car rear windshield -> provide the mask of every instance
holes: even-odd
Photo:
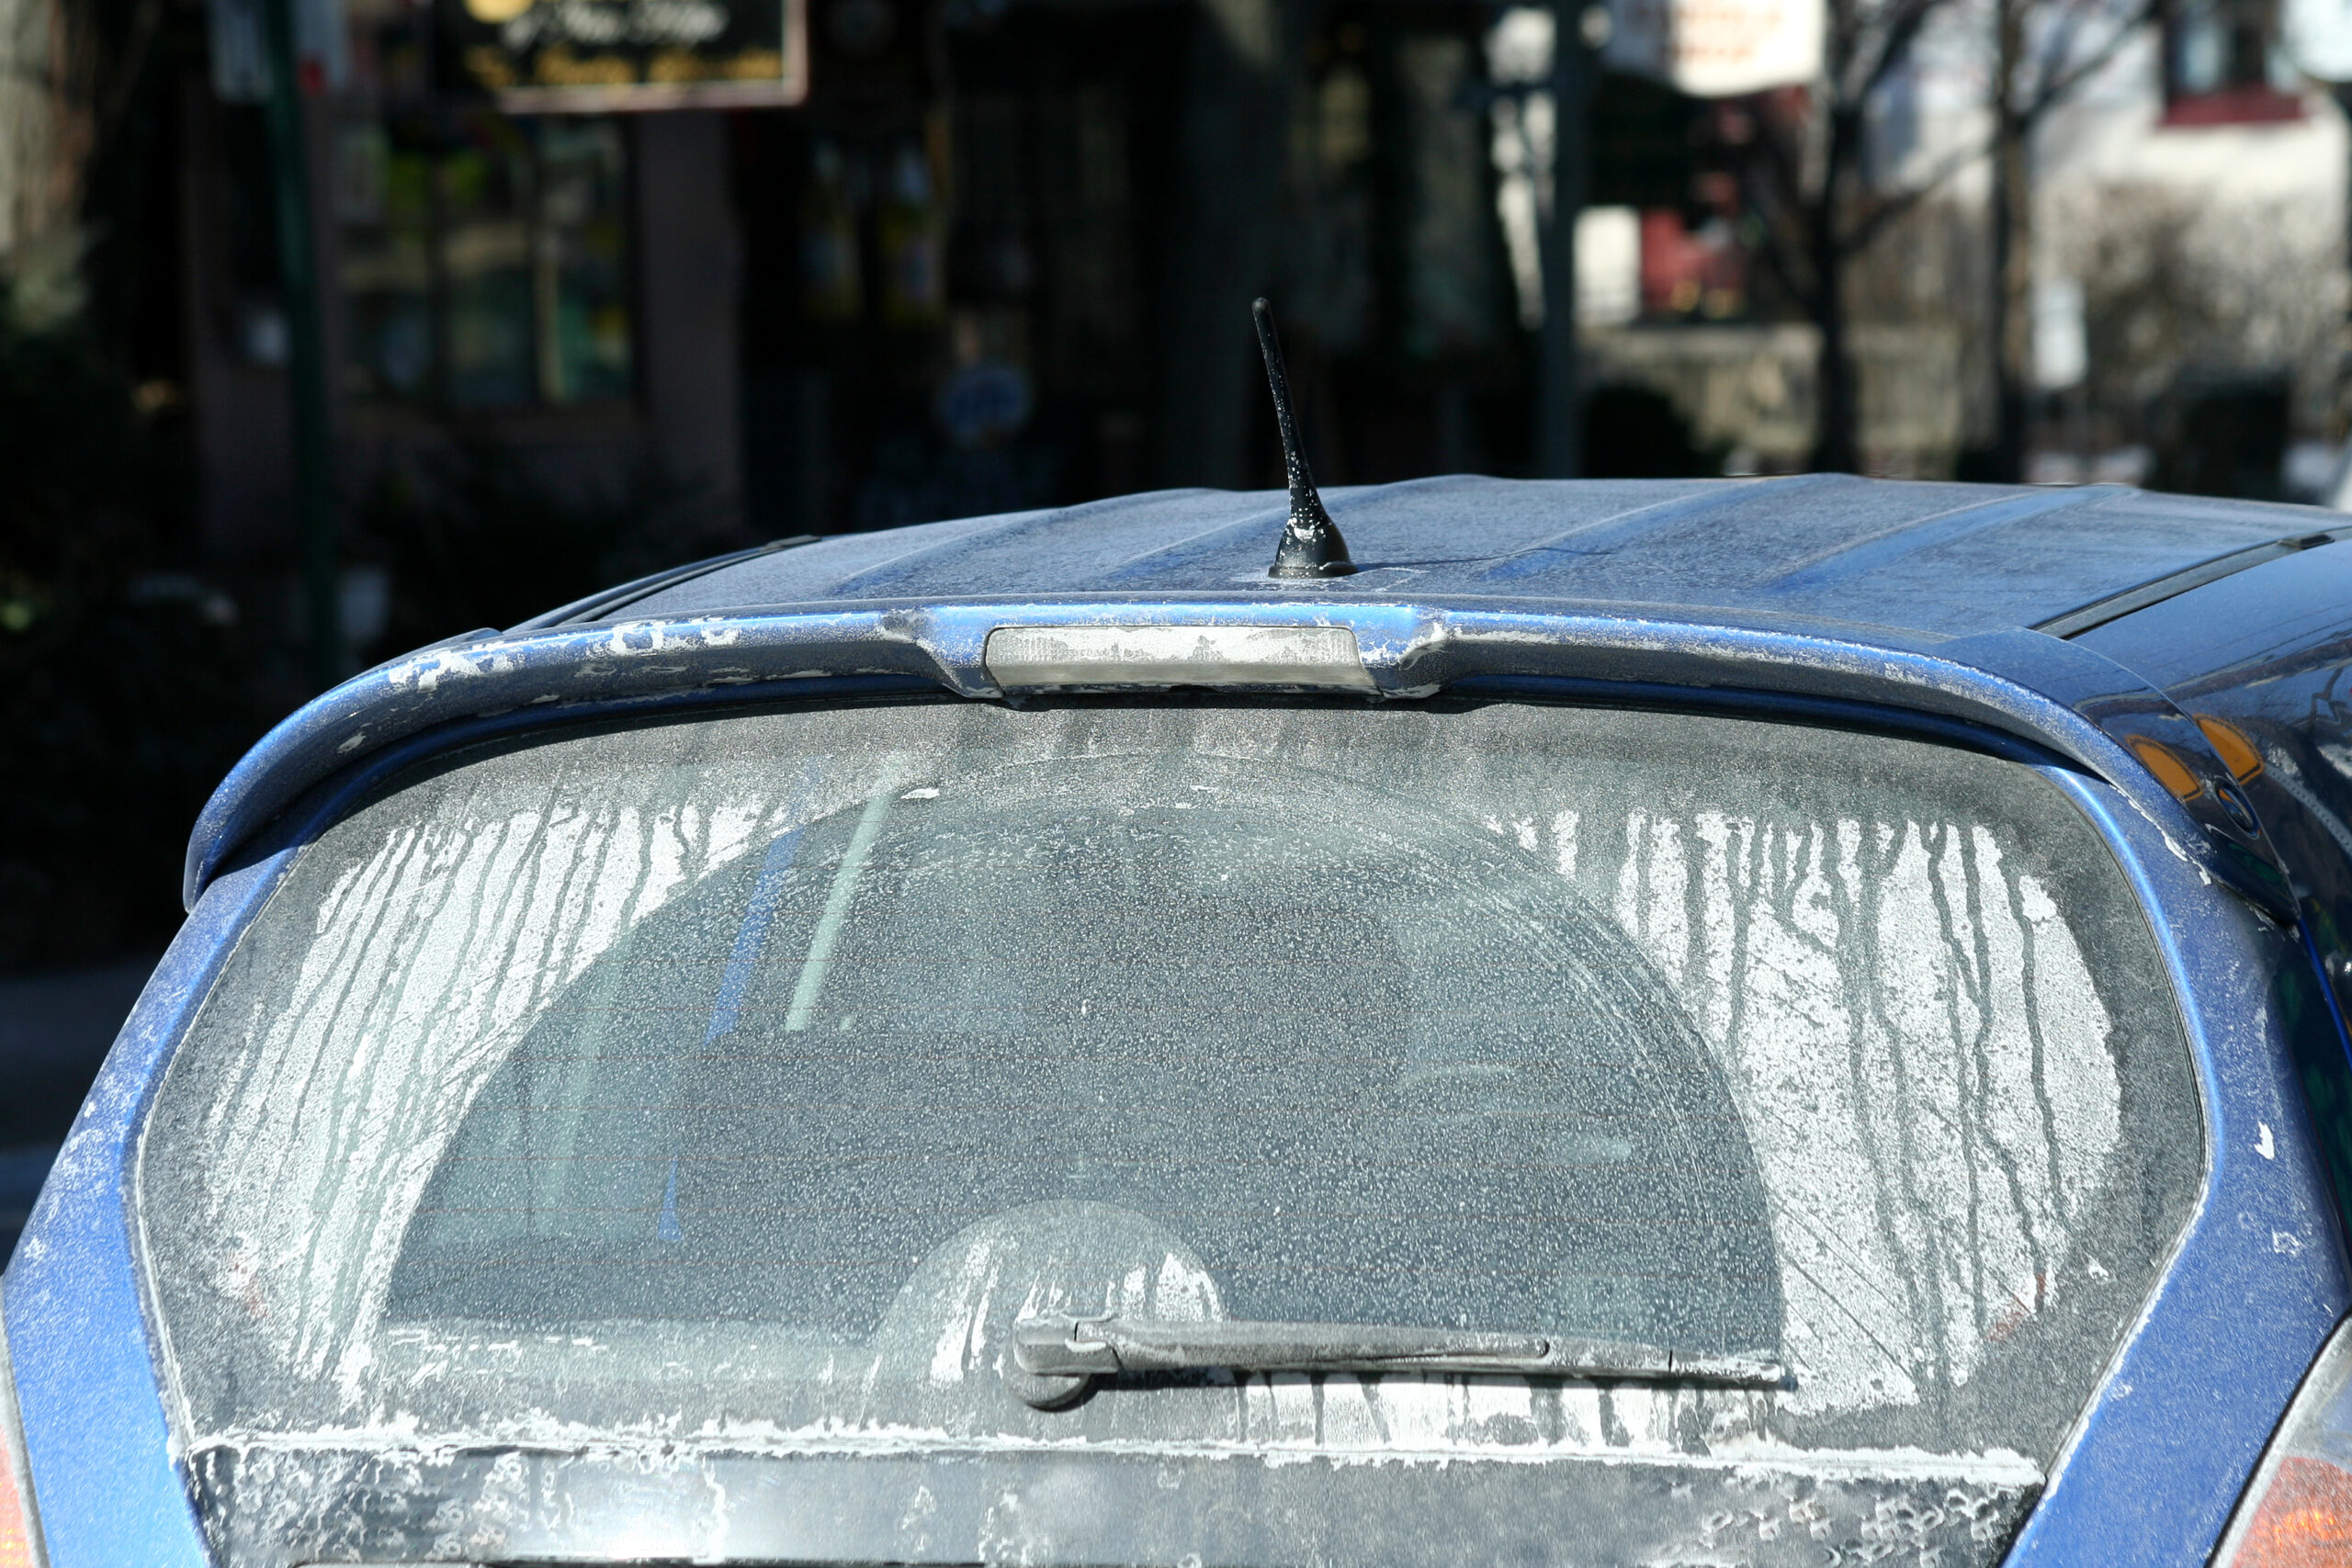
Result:
[[[1842,1464],[1952,1475],[2007,1501],[1951,1517],[1990,1551],[2060,1445],[2188,1216],[2202,1169],[2201,1121],[2184,1040],[2145,919],[2102,840],[2064,792],[2030,767],[1914,739],[1721,717],[1505,703],[1441,706],[910,703],[569,729],[443,757],[385,785],[304,849],[230,957],[164,1080],[143,1138],[139,1208],[192,1451],[316,1432],[451,1443],[701,1440],[754,1453],[871,1439],[972,1445],[1159,1442],[1284,1450]],[[1415,1375],[1358,1380],[1374,1418],[1253,1428],[1228,1373],[1114,1385],[1069,1412],[1037,1411],[1007,1392],[1010,1325],[1045,1313],[1521,1330],[1780,1362],[1789,1378],[1771,1392]]]

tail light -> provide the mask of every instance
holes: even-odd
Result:
[[[2216,1568],[2333,1568],[2352,1562],[2352,1319],[2334,1333],[2297,1394],[2244,1497],[2214,1560]]]
[[[17,1407],[5,1321],[0,1319],[0,1568],[43,1568],[45,1559],[34,1502],[27,1455]]]

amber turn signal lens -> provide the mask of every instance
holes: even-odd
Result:
[[[0,1568],[39,1568],[40,1558],[34,1545],[32,1522],[27,1502],[28,1491],[17,1472],[17,1461],[4,1436],[0,1434]]]
[[[2205,716],[2197,716],[2196,722],[2234,780],[2241,784],[2248,783],[2264,772],[2265,764],[2259,750],[2248,736],[2236,727],[2220,719]]]
[[[2288,1408],[2213,1560],[2214,1568],[2317,1568],[2352,1563],[2352,1320],[2346,1321],[2332,1334]]]
[[[2155,740],[2142,737],[2132,737],[2126,742],[2127,746],[2165,788],[2184,801],[2192,799],[2201,793],[2202,783],[2171,749]]]
[[[2352,1561],[2352,1472],[2324,1461],[2295,1455],[2278,1463],[2230,1568],[2339,1568]]]
[[[0,1568],[43,1568],[46,1559],[40,1531],[15,1393],[15,1382],[5,1321],[0,1321]]]

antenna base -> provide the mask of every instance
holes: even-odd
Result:
[[[1295,517],[1286,525],[1267,576],[1278,579],[1313,579],[1353,575],[1357,570],[1340,531],[1317,501],[1314,516],[1304,520]]]
[[[1342,558],[1317,563],[1286,563],[1279,561],[1268,570],[1267,576],[1273,579],[1300,580],[1341,577],[1355,574],[1358,570],[1351,561]]]

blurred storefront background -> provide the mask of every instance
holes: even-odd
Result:
[[[497,59],[533,17],[721,10],[706,0],[307,0],[306,113],[354,658],[433,628],[395,603],[455,540],[413,541],[538,491],[547,511],[657,513],[697,544],[1067,503],[1143,487],[1268,483],[1276,465],[1254,388],[1245,301],[1270,293],[1285,325],[1318,467],[1338,484],[1459,469],[1529,473],[1556,122],[1554,10],[1453,0],[817,0],[782,12],[797,79],[767,107],[714,107],[689,91],[640,114],[601,57],[548,20]],[[2293,71],[2270,0],[1935,0],[1836,9],[1804,81],[1702,98],[1616,68],[1656,5],[1567,14],[1591,60],[1582,114],[1576,273],[1589,471],[1773,472],[1825,462],[1893,475],[2138,481],[2316,495],[2341,422],[2347,158],[2343,117],[2324,88]],[[168,125],[135,237],[161,265],[144,381],[186,412],[198,491],[190,525],[202,561],[252,602],[288,556],[287,355],[261,107],[235,100],[236,0],[165,18],[193,44],[140,83],[141,108]],[[1824,333],[1835,333],[1852,386],[1824,386]]]
[[[502,461],[560,497],[660,503],[711,536],[837,531],[1069,502],[1145,487],[1268,483],[1276,472],[1242,307],[1265,291],[1285,322],[1319,465],[1340,484],[1460,469],[1530,472],[1544,275],[1539,252],[1556,148],[1553,10],[1435,0],[810,0],[804,97],[791,107],[518,116],[467,98],[434,10],[398,0],[347,0],[345,63],[309,104],[341,488],[360,526],[419,492]],[[1881,473],[2316,492],[2339,423],[2348,165],[2342,113],[2288,62],[2278,6],[2244,0],[1898,0],[1844,31],[1813,81],[1703,99],[1612,67],[1634,5],[1576,13],[1579,46],[1599,46],[1584,106],[1576,272],[1590,470],[1780,472],[1825,461]],[[258,110],[221,102],[191,68],[178,85],[178,255],[206,549],[220,560],[267,558],[285,513],[284,400]],[[1823,387],[1823,333],[1836,332],[1853,387]],[[353,595],[359,642],[377,618],[366,586]]]
[[[1274,299],[1317,475],[1335,485],[1446,472],[1743,475],[1833,466],[1898,477],[2121,483],[2309,501],[2337,499],[2352,389],[2346,325],[2351,143],[2333,81],[2352,76],[2352,20],[2316,0],[1634,0],[1539,6],[1425,0],[293,0],[302,169],[323,340],[339,668],[533,612],[613,580],[740,543],[1048,506],[1159,486],[1270,486],[1281,476],[1246,306]],[[264,0],[0,0],[0,446],[44,483],[0,499],[0,676],[36,672],[10,732],[102,711],[19,773],[26,802],[126,725],[163,736],[144,806],[162,845],[254,727],[314,691],[288,385],[296,332],[270,147]],[[86,925],[0,930],[0,967],[144,940],[92,904]],[[92,696],[58,650],[141,626],[160,671]],[[20,842],[0,863],[37,903],[74,880]],[[103,832],[90,803],[47,839]]]

